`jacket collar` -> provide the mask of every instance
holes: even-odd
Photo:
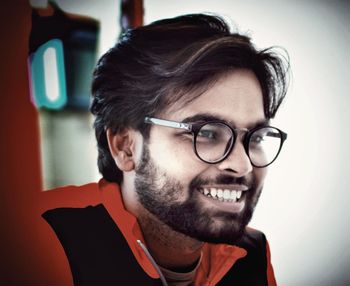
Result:
[[[145,252],[137,241],[141,241],[145,246],[145,241],[140,227],[135,216],[128,211],[125,208],[121,194],[119,184],[107,182],[103,179],[98,182],[101,196],[102,202],[109,214],[120,230],[125,238],[134,256],[139,264],[148,275],[153,278],[161,278],[155,267],[147,256]],[[203,257],[202,262],[197,272],[202,272],[202,275],[198,275],[196,280],[204,278],[219,282],[223,276],[227,273],[232,266],[237,260],[246,256],[247,251],[237,246],[226,245],[222,244],[213,244],[205,243],[203,249]]]

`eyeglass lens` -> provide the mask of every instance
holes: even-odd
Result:
[[[200,128],[195,139],[195,146],[197,154],[204,161],[213,163],[222,160],[228,153],[235,140],[235,135],[227,125],[220,123],[207,123]],[[263,167],[274,161],[278,154],[282,143],[282,139],[279,130],[272,127],[262,127],[250,134],[248,146],[248,155],[253,165],[257,167]]]

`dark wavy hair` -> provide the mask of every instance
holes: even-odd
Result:
[[[286,57],[280,55],[271,48],[258,51],[253,45],[249,37],[238,33],[231,33],[228,24],[218,16],[202,14],[191,14],[157,21],[145,26],[129,30],[123,35],[118,43],[99,59],[93,74],[91,111],[95,116],[94,127],[98,145],[98,167],[104,178],[109,181],[121,183],[123,177],[122,171],[118,169],[111,155],[108,144],[105,130],[110,129],[114,134],[126,128],[131,128],[139,131],[147,140],[151,126],[144,124],[144,116],[153,116],[162,111],[175,102],[188,102],[199,96],[223,75],[236,69],[247,69],[253,71],[260,83],[263,96],[265,118],[273,118],[286,94],[289,63]]]

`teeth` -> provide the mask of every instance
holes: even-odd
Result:
[[[242,195],[242,191],[232,190],[227,189],[207,188],[202,188],[204,189],[199,189],[200,192],[206,196],[211,198],[216,199],[220,201],[232,202],[236,202],[240,199]]]
[[[222,189],[218,189],[217,192],[217,196],[219,199],[224,197],[223,196],[224,193]],[[226,199],[225,196],[224,198]]]
[[[233,190],[232,192],[231,190],[230,197],[233,201],[236,201],[237,195],[237,191]]]
[[[225,191],[224,189],[224,199],[226,200],[230,199],[230,194],[231,194],[230,190],[226,189]]]

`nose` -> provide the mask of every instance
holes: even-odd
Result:
[[[249,173],[253,170],[253,167],[248,156],[246,152],[243,144],[241,140],[237,139],[233,148],[233,149],[227,158],[223,161],[218,164],[218,168],[221,170],[229,171],[235,173],[235,176],[239,177],[243,177]]]

